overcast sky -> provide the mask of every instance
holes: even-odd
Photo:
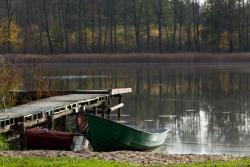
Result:
[[[200,0],[201,4],[202,3],[206,0]]]

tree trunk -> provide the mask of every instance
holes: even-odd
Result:
[[[97,13],[98,27],[98,49],[100,50],[102,47],[102,18],[101,20],[102,8],[100,6],[100,2],[101,4],[100,0],[97,4]]]
[[[146,26],[147,36],[147,40],[146,44],[147,46],[147,50],[150,50],[151,49],[150,42],[150,30],[149,15],[149,2],[148,1],[150,0],[146,0]]]
[[[176,0],[172,0],[174,1],[173,9],[174,7],[173,14],[173,21],[174,19],[173,26],[174,28],[173,33],[173,37],[172,46],[173,44],[172,49],[174,51],[176,51],[176,33],[177,29],[176,22],[177,22],[176,19],[176,7],[177,9],[176,4]]]
[[[200,2],[196,2],[198,1],[197,0],[193,1],[193,23],[194,39],[195,47],[196,51],[200,51],[199,40],[199,24],[198,20],[199,10],[197,3],[198,3]]]
[[[239,17],[238,20],[238,34],[239,48],[240,52],[242,49],[242,33],[241,18],[241,7],[240,3],[241,5],[241,0],[238,0],[238,6],[239,10],[238,8],[239,12],[238,17]]]
[[[179,20],[179,51],[182,50],[182,33],[183,19],[182,17],[183,13],[183,2],[184,1],[180,0],[180,8],[179,6],[180,10],[179,15],[180,13]]]
[[[91,2],[92,5],[91,6],[92,10],[91,8],[91,16],[92,22],[91,26],[92,36],[92,51],[94,51],[95,45],[95,0],[91,0],[92,4]]]
[[[82,13],[82,7],[83,3],[82,5],[82,0],[78,0],[78,46],[79,52],[82,52],[83,50],[83,40],[82,35],[83,37],[82,30],[82,22],[83,18]]]
[[[113,12],[114,26],[114,48],[116,52],[117,46],[117,15],[116,17],[117,13],[116,4],[116,0],[114,0]]]
[[[157,0],[157,4],[155,0],[154,0],[155,7],[156,9],[157,17],[158,33],[159,33],[158,36],[158,46],[159,52],[162,52],[162,0]]]
[[[110,17],[110,49],[113,53],[113,6],[114,0],[111,0],[110,11],[109,15]]]
[[[124,6],[125,9],[123,15],[124,13],[124,40],[127,45],[127,18],[128,20],[127,13],[128,8],[127,1],[128,0],[124,0],[124,4],[125,8]]]
[[[84,39],[83,44],[84,42],[84,49],[86,53],[88,49],[87,44],[87,28],[86,13],[86,4],[84,0],[83,0],[82,4],[83,2],[83,11],[84,25]]]
[[[249,20],[247,17],[246,30],[246,38],[245,47],[245,51],[248,51],[249,49],[248,50],[249,44],[248,45],[249,41]]]
[[[28,4],[29,4],[28,0],[25,0],[25,27],[24,34],[23,49],[23,53],[26,53],[27,49],[27,42],[28,34],[28,30],[29,18],[28,20],[29,13]]]
[[[43,0],[43,4],[42,7],[43,5],[43,10],[45,21],[45,26],[47,37],[49,48],[49,52],[52,53],[53,53],[53,48],[51,40],[50,32],[48,18],[48,14],[46,8],[47,4],[47,0]]]
[[[69,51],[69,47],[68,32],[69,25],[68,21],[69,5],[69,0],[66,0],[66,3],[64,7],[65,10],[63,10],[63,14],[64,30],[65,46],[65,52],[68,53]]]
[[[135,39],[136,49],[137,51],[141,51],[140,42],[140,18],[142,9],[143,1],[139,3],[141,3],[141,5],[139,11],[139,15],[137,15],[136,0],[133,0],[133,6],[134,10],[133,11],[134,23],[135,35]]]

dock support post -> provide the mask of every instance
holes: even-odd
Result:
[[[102,108],[102,116],[104,119],[105,115],[105,114],[107,110],[107,101],[105,101],[104,103],[103,101]]]
[[[67,116],[65,115],[64,117],[63,115],[60,119],[60,126],[61,130],[65,131],[66,129],[66,121],[67,123],[66,119],[67,121]]]
[[[118,120],[121,120],[121,108],[119,108],[118,111],[117,115],[118,113],[117,117],[118,115]],[[118,104],[121,104],[122,102],[122,95],[119,95],[118,98]]]
[[[111,119],[111,111],[109,110],[107,110],[107,108],[110,108],[111,104],[111,98],[108,98],[108,104],[106,106],[107,113],[107,118],[110,119]]]
[[[53,119],[53,115],[49,115],[51,116],[48,116],[47,120],[48,128],[49,130],[53,130],[53,126],[54,120]]]
[[[105,108],[107,107],[103,106],[102,109],[102,116],[104,119],[105,115]]]
[[[19,126],[20,130],[19,128],[20,134],[20,149],[23,150],[25,149],[25,128],[24,123],[21,123]]]
[[[97,107],[94,107],[93,110],[94,111],[94,115],[97,115]]]
[[[26,143],[25,136],[25,127],[24,122],[22,122],[18,123],[18,119],[15,119],[15,124],[14,122],[13,129],[17,132],[15,133],[19,134],[20,149],[20,150],[24,150],[25,146],[25,141]]]

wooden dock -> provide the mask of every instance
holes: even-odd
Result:
[[[4,133],[12,131],[19,131],[23,129],[41,125],[46,124],[51,128],[54,120],[66,116],[66,115],[77,114],[81,112],[92,112],[95,114],[99,113],[103,116],[107,115],[108,119],[110,117],[110,113],[115,110],[118,110],[118,118],[120,115],[120,110],[124,105],[122,102],[122,95],[132,92],[132,88],[125,88],[121,89],[101,90],[88,90],[66,91],[58,91],[57,94],[67,94],[65,95],[55,96],[42,99],[31,102],[14,107],[7,109],[2,110],[0,114],[0,133]],[[20,94],[33,94],[36,92],[20,91]]]

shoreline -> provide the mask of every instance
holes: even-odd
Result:
[[[238,160],[244,157],[239,156],[221,155],[192,155],[194,154],[180,155],[165,154],[146,152],[121,151],[113,152],[97,152],[85,151],[76,153],[71,151],[59,151],[39,150],[35,150],[31,151],[0,151],[0,157],[33,157],[56,158],[61,157],[76,158],[85,159],[83,160],[93,159],[109,161],[126,162],[141,165],[173,165],[177,164],[196,163],[201,163],[209,161],[213,162],[222,161],[229,161]]]
[[[107,63],[155,63],[166,64],[181,63],[179,64],[186,63],[204,63],[208,64],[213,63],[250,63],[250,53],[206,53],[188,52],[186,53],[126,53],[128,54],[122,53],[117,53],[109,54],[105,53],[101,54],[76,54],[72,53],[66,54],[2,54],[3,58],[8,62],[13,63],[85,63],[89,64],[100,63],[104,64]]]

